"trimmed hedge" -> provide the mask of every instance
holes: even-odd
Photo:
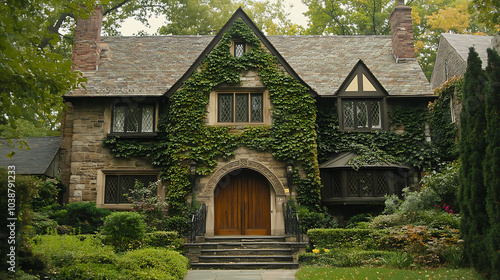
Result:
[[[328,248],[337,249],[358,248],[364,250],[368,250],[391,249],[396,241],[391,238],[390,237],[389,231],[383,230],[361,229],[345,229],[339,228],[337,229],[312,229],[307,232],[310,242],[311,247],[316,248]]]
[[[146,236],[143,241],[143,245],[155,248],[164,248],[172,250],[183,253],[184,249],[183,247],[184,239],[179,237],[179,233],[175,231],[156,231],[151,233],[146,233]]]

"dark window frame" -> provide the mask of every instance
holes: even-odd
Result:
[[[146,102],[142,103],[117,103],[112,106],[110,134],[108,135],[112,136],[117,135],[115,136],[145,137],[149,137],[156,136],[156,123],[157,115],[156,117],[157,109],[157,104],[153,102]],[[153,110],[152,111],[152,131],[147,132],[143,131],[143,125],[142,121],[144,112],[144,108],[147,106],[151,106]],[[125,107],[125,113],[123,124],[122,131],[114,131],[115,121],[115,114],[117,113],[118,107]],[[138,122],[138,126],[137,131],[127,131],[128,126],[130,118],[129,117],[131,113],[132,109],[139,109],[138,117],[139,116]]]
[[[345,98],[339,98],[339,111],[340,119],[339,117],[340,125],[341,129],[348,131],[363,131],[382,130],[386,129],[387,118],[386,117],[387,112],[385,103],[385,98],[381,97],[369,98],[359,98],[347,97]],[[366,103],[367,113],[367,127],[359,127],[359,121],[357,112],[358,108],[357,104],[362,102]],[[353,102],[353,127],[347,127],[345,124],[346,117],[345,114],[345,107],[348,102]],[[379,115],[380,127],[373,127],[373,118],[371,102],[375,101],[379,103]]]
[[[217,103],[217,123],[222,124],[264,124],[264,93],[261,91],[222,91],[217,93],[216,101]],[[247,115],[246,120],[237,120],[237,103],[236,101],[238,96],[242,96],[247,95],[246,102],[247,106],[246,115]],[[231,105],[230,120],[224,119],[221,112],[222,103],[221,98],[224,96],[231,96]],[[253,104],[252,103],[253,97],[260,97],[260,114],[258,117],[254,117],[252,108]]]
[[[356,171],[354,169],[348,168],[321,169],[321,175],[323,186],[321,193],[322,199],[325,201],[349,201],[380,200],[384,200],[386,195],[396,194],[401,197],[402,193],[402,189],[408,184],[409,175],[407,170],[403,168],[386,168],[382,167],[374,168],[368,168],[364,167]],[[371,189],[370,191],[371,195],[364,195],[362,182],[357,182],[355,196],[349,189],[350,180],[360,180],[360,178],[367,177],[366,174],[371,174],[372,179],[369,183]],[[380,192],[379,186],[380,188],[379,176],[383,176],[386,183],[386,192]]]
[[[246,42],[242,41],[233,41],[233,50],[232,50],[234,58],[239,58],[243,56],[247,51],[247,47]],[[239,56],[237,56],[237,46],[241,46],[243,47],[243,51],[241,55]]]
[[[124,198],[123,194],[125,194],[134,186],[137,178],[144,183],[149,182],[154,182],[158,181],[158,173],[142,174],[126,174],[128,173],[118,174],[113,173],[105,175],[104,189],[103,200],[103,204],[107,205],[112,204],[130,204],[130,202]],[[110,190],[111,186],[110,185],[113,179],[117,180],[116,192],[114,195]],[[131,185],[129,186],[122,187],[126,178],[128,178]],[[150,173],[145,171],[144,173]],[[143,180],[140,180],[142,176]]]

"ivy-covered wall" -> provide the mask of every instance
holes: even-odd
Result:
[[[403,165],[408,164],[415,168],[422,170],[430,168],[436,164],[438,159],[432,146],[426,139],[425,126],[428,116],[425,102],[406,102],[396,101],[390,102],[388,111],[390,122],[390,131],[378,130],[363,132],[342,131],[339,125],[337,107],[331,100],[326,106],[324,101],[320,101],[323,105],[319,107],[318,118],[318,153],[320,162],[325,161],[337,153],[349,151],[354,152],[360,156],[348,163],[357,169],[364,165],[382,162],[389,162]]]
[[[435,92],[438,97],[435,101],[429,104],[429,109],[430,113],[429,120],[433,142],[439,156],[442,161],[452,161],[457,159],[459,155],[457,142],[458,140],[458,122],[459,118],[455,117],[459,114],[453,111],[457,110],[461,101],[461,92],[463,80],[462,78],[452,78],[440,87],[435,90]],[[452,105],[455,110],[451,111]],[[453,113],[455,116],[451,117]]]
[[[198,69],[169,100],[165,100],[161,106],[158,128],[158,139],[149,142],[108,137],[103,141],[114,156],[126,158],[144,156],[148,158],[153,165],[161,167],[161,176],[168,184],[167,200],[170,214],[174,216],[185,216],[188,212],[187,197],[191,190],[191,183],[189,173],[189,162],[195,161],[197,175],[211,175],[219,159],[229,159],[238,147],[245,147],[252,150],[271,152],[276,159],[285,162],[291,161],[294,166],[294,183],[297,187],[297,202],[313,210],[319,209],[320,199],[320,181],[317,157],[316,126],[316,103],[306,87],[283,71],[276,58],[262,46],[260,41],[249,27],[241,20],[236,20],[233,25],[224,35],[216,47],[211,51]],[[210,93],[219,86],[239,86],[241,73],[247,70],[256,70],[261,80],[269,92],[272,108],[273,121],[271,125],[254,126],[238,129],[222,126],[207,126],[206,121]],[[231,41],[235,39],[245,41],[251,48],[240,58],[235,58],[230,53]]]

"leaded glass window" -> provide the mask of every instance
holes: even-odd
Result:
[[[357,171],[352,169],[321,169],[321,179],[324,185],[321,191],[322,198],[326,200],[334,198],[338,199],[347,198],[382,198],[386,195],[399,194],[406,184],[406,176],[404,172],[396,172],[396,170],[363,168]]]
[[[149,184],[157,181],[157,175],[107,175],[105,180],[104,203],[107,204],[119,204],[130,203],[124,194],[128,194],[131,189],[133,189],[137,181],[145,185],[149,185]]]
[[[112,132],[117,133],[135,133],[154,132],[155,114],[155,106],[152,104],[120,104],[113,107],[112,126]]]
[[[343,110],[344,112],[344,127],[347,128],[354,128],[354,105],[353,101],[345,101]]]
[[[259,122],[263,122],[263,93],[218,93],[218,122],[229,123],[234,122],[238,123]]]
[[[235,120],[237,122],[248,122],[249,118],[248,109],[249,111],[248,105],[249,101],[248,98],[248,94],[236,94],[235,107],[235,115],[236,113]]]
[[[233,94],[219,94],[218,110],[219,114],[219,122],[232,122],[233,120]]]
[[[245,52],[245,43],[243,42],[235,42],[234,45],[234,56],[238,58],[243,56],[243,55]]]
[[[343,126],[344,129],[354,129],[358,130],[371,129],[382,129],[381,100],[374,100],[356,99],[354,100],[342,100]]]
[[[251,121],[254,122],[263,122],[263,95],[258,93],[254,93],[252,94],[251,95]]]

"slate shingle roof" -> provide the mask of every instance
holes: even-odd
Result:
[[[267,36],[268,39],[299,76],[319,95],[334,95],[360,58],[364,62],[390,95],[433,95],[429,84],[416,60],[407,61],[396,63],[392,49],[391,36]],[[100,96],[145,95],[159,96],[167,92],[195,61],[215,36],[152,36],[150,37],[102,37],[100,46],[102,50],[98,71],[83,73],[88,79],[86,91],[76,90],[65,96]]]
[[[483,69],[485,69],[487,60],[487,48],[491,48],[491,41],[493,36],[470,35],[464,34],[456,34],[442,33],[441,36],[448,41],[448,42],[455,50],[466,63],[468,56],[469,52],[469,48],[473,46],[478,53],[480,58],[482,62]]]
[[[50,136],[48,137],[28,137],[24,139],[27,142],[29,149],[8,146],[5,139],[0,139],[0,167],[6,168],[7,166],[14,165],[15,167],[16,174],[42,175],[51,173],[48,169],[55,158],[61,146],[61,140],[60,136]],[[7,153],[15,152],[12,158],[7,157]],[[17,140],[13,140],[15,144]]]

